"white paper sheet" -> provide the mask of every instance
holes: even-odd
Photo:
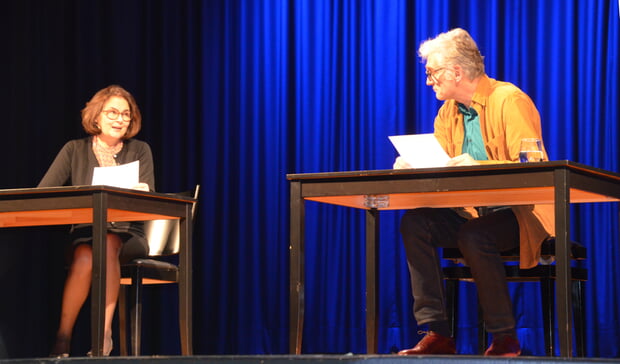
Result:
[[[402,158],[414,168],[445,167],[450,158],[441,146],[433,134],[427,134],[400,135],[388,137]]]
[[[136,161],[118,166],[104,167],[95,167],[93,175],[92,185],[104,185],[125,188],[134,188],[139,182],[139,161]]]

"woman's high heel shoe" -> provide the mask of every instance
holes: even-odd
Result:
[[[50,358],[55,358],[60,359],[69,357],[70,341],[71,340],[64,337],[60,337],[58,338],[57,338],[51,353],[49,355]]]
[[[69,353],[50,353],[49,358],[53,358],[58,359],[68,358],[69,357]]]
[[[109,342],[106,339],[104,343],[103,356],[110,356],[110,354],[113,349],[113,340],[109,338]],[[88,351],[86,355],[89,357],[93,357],[93,354],[91,349],[90,351]],[[106,344],[107,344],[109,343],[109,345],[107,345],[107,347],[106,349]]]

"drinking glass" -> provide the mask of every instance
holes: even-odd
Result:
[[[521,163],[530,162],[541,162],[543,159],[542,143],[540,139],[536,138],[525,138],[521,140],[519,159]]]

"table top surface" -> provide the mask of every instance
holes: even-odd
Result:
[[[388,201],[387,204],[376,206],[379,210],[390,210],[426,207],[464,207],[506,205],[555,204],[553,171],[566,169],[575,175],[571,178],[570,195],[570,203],[597,202],[611,202],[620,200],[620,174],[568,161],[551,161],[537,163],[486,164],[482,165],[434,168],[395,170],[380,170],[293,174],[286,175],[290,182],[300,182],[302,187],[300,194],[306,200],[363,209],[371,208],[367,198],[380,197]]]
[[[178,219],[182,216],[183,206],[197,201],[192,197],[175,194],[168,194],[127,189],[108,186],[64,186],[60,187],[5,189],[0,190],[0,227],[11,227],[57,225],[92,223],[94,218],[93,195],[104,191],[110,200],[107,210],[107,221],[141,221],[163,219]],[[161,208],[162,203],[169,207]]]
[[[0,189],[0,201],[8,199],[27,197],[44,197],[52,195],[58,196],[79,195],[91,195],[96,192],[104,192],[127,196],[143,196],[147,198],[183,201],[188,202],[196,202],[193,197],[175,194],[136,190],[102,185],[80,185],[78,186],[69,186],[24,188],[6,189]]]
[[[470,173],[481,174],[537,172],[554,170],[563,168],[575,172],[585,173],[611,179],[620,181],[620,173],[613,172],[571,161],[564,160],[533,163],[515,163],[485,164],[469,166],[459,166],[426,168],[404,169],[366,170],[349,171],[306,173],[299,173],[287,174],[287,179],[291,181],[298,181],[311,182],[312,180],[335,179],[354,179],[358,178],[371,179],[388,179],[411,178],[432,174],[442,176],[457,174],[466,174]]]

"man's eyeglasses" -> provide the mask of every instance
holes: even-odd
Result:
[[[129,111],[121,112],[115,109],[110,109],[108,110],[104,110],[101,112],[107,115],[105,116],[111,120],[117,120],[120,115],[122,117],[122,121],[129,122],[131,119],[131,114]]]
[[[428,70],[425,72],[426,78],[427,81],[436,82],[438,81],[435,75],[438,72],[447,68],[444,67],[433,70]]]

